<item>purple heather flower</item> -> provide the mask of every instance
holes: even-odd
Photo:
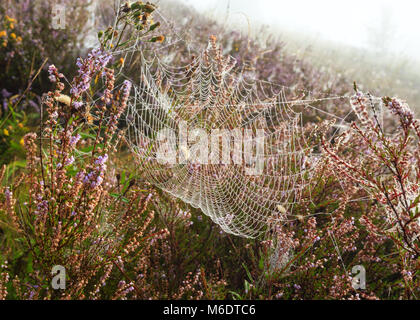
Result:
[[[12,193],[8,187],[6,187],[5,192],[6,202],[10,202],[12,197]]]
[[[77,110],[78,109],[83,106],[83,102],[79,101],[75,101],[74,103],[73,101],[73,108],[74,106]]]
[[[1,93],[4,98],[8,98],[13,94],[9,92],[5,89],[2,89]]]
[[[77,136],[72,136],[70,139],[70,144],[71,146],[75,146],[79,141],[81,138],[80,134],[75,135]]]
[[[112,57],[110,53],[102,51],[101,49],[97,48],[87,55],[87,59],[78,58],[76,64],[79,69],[78,72],[78,78],[75,78],[73,87],[71,88],[70,93],[75,96],[78,97],[84,92],[88,90],[93,76],[96,72],[102,70],[108,64]]]
[[[55,65],[50,65],[48,69],[49,76],[49,80],[54,83],[58,81],[59,79],[64,77],[64,75],[60,73],[58,73],[57,67],[56,69]]]
[[[106,163],[108,159],[108,155],[106,154],[103,156],[99,156],[97,160],[96,159],[95,164],[102,165]]]
[[[73,164],[75,159],[74,160],[74,156],[69,157],[71,158],[66,159],[65,164],[65,166],[69,166],[69,165]]]

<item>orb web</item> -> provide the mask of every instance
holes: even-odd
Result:
[[[141,53],[141,64],[128,107],[126,136],[133,153],[138,160],[145,179],[163,190],[201,210],[226,232],[243,237],[257,237],[267,232],[271,222],[281,223],[287,220],[287,216],[301,199],[302,190],[308,185],[312,171],[316,165],[312,147],[307,144],[301,113],[293,110],[293,106],[306,105],[307,101],[291,99],[286,87],[263,81],[254,80],[246,69],[236,70],[234,58],[224,56],[215,39],[211,37],[208,47],[187,66],[177,67],[165,64],[157,55],[148,59]],[[203,141],[217,141],[215,145],[197,145],[190,135],[197,128],[208,137]],[[163,163],[158,151],[169,147],[174,154],[175,161]],[[200,155],[208,152],[210,160],[200,161]],[[169,131],[173,134],[162,140],[160,134]],[[179,138],[187,132],[184,145]],[[242,138],[242,144],[235,144],[238,137]],[[257,152],[258,142],[263,146]]]

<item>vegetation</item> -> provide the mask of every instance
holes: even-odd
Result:
[[[41,8],[26,0],[13,1],[13,6],[2,0],[0,4],[0,87],[2,98],[0,118],[0,295],[1,299],[417,299],[420,293],[420,223],[420,122],[406,103],[400,99],[385,97],[381,100],[387,111],[383,120],[378,117],[376,104],[370,95],[351,87],[352,80],[286,52],[283,43],[270,38],[263,44],[233,31],[227,31],[206,18],[192,19],[197,13],[181,6],[167,8],[175,20],[175,27],[162,24],[153,4],[137,2],[123,5],[114,12],[111,5],[102,9],[105,22],[119,16],[114,27],[105,27],[98,35],[98,47],[87,50],[82,35],[88,26],[83,2],[71,1],[72,29],[51,30],[49,14],[53,1],[44,1]],[[190,37],[197,43],[206,44],[209,35],[217,34],[226,52],[238,60],[238,69],[250,62],[256,77],[297,89],[334,95],[352,94],[351,107],[354,113],[351,125],[330,142],[332,123],[316,114],[306,113],[305,126],[317,129],[322,155],[316,167],[312,184],[303,189],[302,204],[296,207],[296,219],[284,225],[274,226],[270,236],[264,239],[246,239],[229,235],[202,213],[150,184],[143,178],[141,166],[133,162],[120,127],[133,84],[120,75],[125,62],[119,52],[139,38],[146,46],[166,53],[171,64],[191,63],[192,56],[185,45],[179,45],[173,53],[165,44],[165,38],[187,27]],[[51,269],[57,265],[66,266],[66,290],[53,290]],[[366,290],[352,287],[352,268],[359,265],[365,267],[367,278]],[[329,103],[328,111],[342,117],[349,112],[345,106]]]

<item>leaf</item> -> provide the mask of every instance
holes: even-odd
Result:
[[[242,263],[242,265],[244,268],[248,277],[251,282],[255,282],[254,281],[252,277],[251,274],[248,269],[244,263]]]
[[[243,299],[238,293],[233,291],[229,291],[229,292],[232,296],[233,300],[243,300]]]

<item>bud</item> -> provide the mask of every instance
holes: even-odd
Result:
[[[151,38],[150,42],[158,42],[162,43],[164,41],[165,37],[163,35],[159,35],[161,36],[158,36]]]
[[[154,24],[152,25],[151,25],[149,30],[152,31],[159,27],[160,26],[160,22],[158,22]]]
[[[155,7],[151,4],[146,4],[143,8],[145,12],[150,13],[154,11],[155,9]]]

